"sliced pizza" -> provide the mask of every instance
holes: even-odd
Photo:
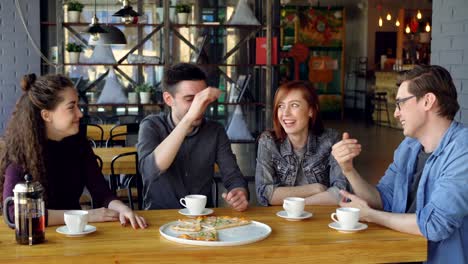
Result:
[[[179,235],[178,237],[184,239],[192,240],[207,241],[218,241],[217,231],[212,229],[208,230],[202,231],[196,233],[184,234]]]
[[[201,222],[201,226],[208,229],[213,229],[218,230],[227,228],[240,226],[247,225],[251,223],[251,221],[246,219],[242,217],[222,216],[206,216],[202,218]]]
[[[196,232],[201,231],[202,228],[200,223],[200,219],[187,219],[181,220],[179,219],[176,224],[171,226],[172,229],[178,231]]]

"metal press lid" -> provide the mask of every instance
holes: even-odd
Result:
[[[26,182],[24,183],[20,183],[16,184],[13,190],[14,193],[26,193],[39,192],[44,190],[43,186],[38,182],[32,182],[32,177],[30,174],[26,174],[25,177],[24,176]]]

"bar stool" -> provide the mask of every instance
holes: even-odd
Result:
[[[374,112],[376,112],[376,124],[378,125],[382,125],[387,124],[385,125],[390,126],[390,117],[388,109],[387,96],[387,92],[376,92],[375,91],[373,100],[374,102]],[[382,114],[386,113],[387,118],[386,120],[382,120]]]

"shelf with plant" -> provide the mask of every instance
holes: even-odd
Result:
[[[192,9],[190,5],[182,3],[178,3],[175,7],[175,11],[177,15],[177,18],[178,24],[187,24],[189,15],[190,14]]]
[[[68,22],[73,23],[75,23],[80,22],[80,18],[82,10],[83,10],[84,6],[81,2],[73,0],[69,0],[71,1],[66,1],[65,4],[67,6],[67,10]]]
[[[79,58],[82,51],[83,53],[83,46],[79,44],[75,43],[67,43],[65,48],[69,55],[69,62],[70,64],[74,64],[79,63]]]
[[[199,28],[230,28],[245,29],[249,29],[264,28],[264,25],[251,25],[231,24],[209,23],[199,23],[189,24],[171,23],[171,27],[178,28],[192,27]],[[129,24],[118,22],[120,23],[106,23],[106,24],[115,26],[134,27],[154,27],[164,24],[162,23],[147,23]],[[62,25],[65,26],[73,26],[82,27],[89,26],[89,23],[77,22],[63,22]],[[58,26],[55,22],[46,21],[42,21],[40,25],[47,26]]]
[[[164,66],[164,64],[160,63],[118,63],[64,63],[64,65],[77,66],[158,66]]]
[[[134,87],[134,91],[139,94],[140,99],[140,103],[145,104],[151,103],[150,102],[151,93],[153,90],[153,86],[147,83],[141,83],[143,84],[139,84]]]

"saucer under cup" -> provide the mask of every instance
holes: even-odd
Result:
[[[328,226],[333,229],[337,230],[338,232],[345,233],[352,233],[364,230],[368,228],[367,224],[362,223],[358,222],[354,228],[348,229],[344,228],[340,226],[339,222],[333,222],[328,225]]]
[[[194,214],[190,213],[188,209],[186,208],[184,208],[177,211],[181,214],[189,217],[193,217],[200,216],[209,215],[213,213],[214,212],[213,209],[207,208],[203,209],[203,211],[199,214]]]
[[[299,221],[312,217],[313,214],[309,212],[305,211],[298,217],[290,217],[287,213],[286,211],[280,211],[276,213],[277,216],[285,219],[289,221]]]
[[[57,233],[63,234],[70,237],[77,237],[86,235],[92,233],[96,231],[96,227],[91,225],[86,225],[83,231],[81,232],[70,232],[70,231],[66,225],[59,227],[56,230]]]

